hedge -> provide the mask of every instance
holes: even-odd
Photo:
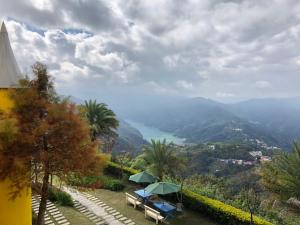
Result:
[[[246,225],[250,225],[250,213],[244,211],[224,203],[220,201],[203,196],[191,191],[184,189],[183,192],[183,200],[184,206],[191,209],[202,213],[223,224],[234,225],[239,225],[243,224]],[[110,161],[105,169],[105,172],[113,175],[118,176],[122,173],[121,169],[122,167],[118,164],[111,162]],[[254,225],[275,225],[261,218],[254,216]],[[126,167],[123,167],[123,172],[128,175],[132,175],[138,173],[139,171]]]
[[[50,187],[49,189],[48,198],[51,202],[56,202],[61,205],[64,206],[68,206],[73,207],[74,205],[74,203],[71,196],[67,193],[59,189],[54,187]]]
[[[122,173],[121,169],[123,169],[123,173],[127,174],[128,176],[133,175],[140,172],[140,171],[126,167],[124,167],[122,168],[119,164],[109,161],[104,169],[104,172],[108,174],[115,175],[113,176],[119,177]]]
[[[118,191],[123,190],[125,186],[123,184],[120,180],[111,178],[112,177],[106,176],[94,176],[78,177],[72,176],[74,177],[69,177],[69,179],[67,181],[68,184],[74,186],[84,187],[93,188],[102,188],[114,191]]]

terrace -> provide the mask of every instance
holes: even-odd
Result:
[[[127,183],[125,189],[121,191],[114,191],[103,189],[86,189],[84,188],[76,191],[84,201],[91,201],[87,203],[75,201],[74,207],[61,206],[60,204],[48,202],[47,204],[46,219],[45,224],[60,224],[85,225],[106,224],[105,222],[109,224],[125,224],[154,225],[155,221],[150,218],[145,218],[143,209],[139,208],[134,209],[131,205],[125,203],[125,192],[132,193],[136,190],[137,186]],[[195,225],[199,224],[208,225],[216,225],[219,224],[206,217],[198,213],[188,209],[184,209],[183,213],[176,214],[175,218],[167,222],[168,224],[175,225],[184,224]],[[69,189],[74,201],[74,189]],[[60,211],[58,220],[55,214]],[[34,194],[33,200],[38,199]],[[100,208],[95,208],[97,204]],[[37,211],[37,208],[32,208],[36,211]],[[101,212],[102,208],[103,212]]]

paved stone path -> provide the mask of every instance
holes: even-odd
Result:
[[[47,199],[47,203],[46,210],[44,219],[45,221],[45,225],[70,225],[70,224],[64,216],[54,204],[48,200]],[[41,197],[39,195],[36,195],[32,196],[32,207],[35,214],[38,214],[39,206]]]
[[[88,210],[88,208],[84,206],[79,202],[78,201],[74,201],[74,206],[79,212],[83,214],[90,220],[97,225],[105,225],[106,223],[106,222],[103,218],[98,216],[92,212]]]
[[[114,225],[124,225],[122,224],[130,225],[134,225],[135,223],[112,208],[108,206],[97,198],[87,193],[78,191],[70,188],[65,187],[64,190],[65,191],[71,195],[74,200],[75,200],[83,206],[90,212],[94,213],[95,215],[100,217],[104,219],[105,223],[103,224]]]
[[[135,223],[131,220],[124,216],[120,213],[114,209],[102,202],[101,200],[94,196],[88,193],[84,192],[81,193],[90,200],[94,202],[103,208],[107,213],[113,216],[118,220],[122,222],[123,224],[130,225],[135,225]]]

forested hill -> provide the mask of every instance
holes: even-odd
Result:
[[[193,98],[179,101],[171,104],[167,104],[163,106],[153,108],[153,110],[149,110],[131,115],[131,119],[144,123],[144,124],[156,127],[162,130],[170,132],[180,137],[186,138],[188,142],[197,143],[211,141],[226,141],[231,140],[248,141],[252,139],[257,139],[264,142],[270,146],[278,146],[288,148],[292,140],[300,138],[300,103],[299,99],[287,99],[277,100],[273,99],[255,100],[234,104],[223,104],[208,99],[200,98]]]
[[[133,127],[125,121],[121,119],[119,119],[120,125],[117,131],[118,135],[115,146],[114,145],[113,151],[116,152],[123,151],[127,151],[132,153],[136,153],[141,150],[142,146],[147,144],[149,143],[145,140],[144,140],[142,135],[137,129]]]
[[[300,98],[290,98],[288,99],[255,99],[231,105],[228,106],[229,110],[235,114],[247,120],[263,126],[272,133],[273,136],[280,142],[284,142],[286,141],[290,143],[296,140],[300,141]]]

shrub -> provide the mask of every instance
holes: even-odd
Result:
[[[71,196],[67,193],[59,189],[53,187],[49,188],[48,197],[48,199],[52,202],[56,202],[61,205],[64,206],[68,206],[73,207],[74,205],[74,203]]]
[[[220,222],[225,224],[236,225],[242,225],[240,224],[249,225],[250,223],[250,215],[249,213],[217,200],[211,199],[211,198],[200,195],[188,190],[183,190],[183,201],[185,206],[189,208],[207,215],[216,220]],[[115,163],[109,162],[104,172],[117,176],[121,173],[121,166]],[[273,225],[273,224],[261,218],[254,216],[254,225]],[[123,167],[123,172],[130,175],[140,172],[129,168]]]
[[[102,188],[114,191],[118,191],[123,190],[125,186],[123,185],[122,181],[113,178],[108,176],[88,176],[84,177],[73,177],[68,180],[68,184],[75,186],[85,187],[90,188]]]
[[[32,225],[36,225],[37,217],[37,216],[32,210]]]
[[[88,176],[82,177],[72,176],[74,177],[70,177],[67,182],[69,185],[76,186],[91,188],[103,188],[103,184],[99,176]]]
[[[112,191],[118,191],[123,190],[125,186],[124,186],[120,180],[115,179],[105,176],[106,177],[102,177],[102,180],[104,184],[104,188]]]
[[[104,170],[105,173],[108,174],[118,177],[122,174],[121,167],[119,164],[109,161],[106,166]],[[125,167],[123,167],[123,173],[127,175],[128,176],[135,174],[139,172],[141,171],[139,171],[131,168]]]
[[[196,211],[198,211],[214,218],[223,223],[227,224],[236,225],[240,225],[241,223],[246,225],[250,224],[250,215],[249,213],[224,203],[220,201],[209,198],[195,193],[188,190],[183,190],[183,195],[184,205]],[[254,225],[271,225],[273,224],[261,218],[254,216]]]

